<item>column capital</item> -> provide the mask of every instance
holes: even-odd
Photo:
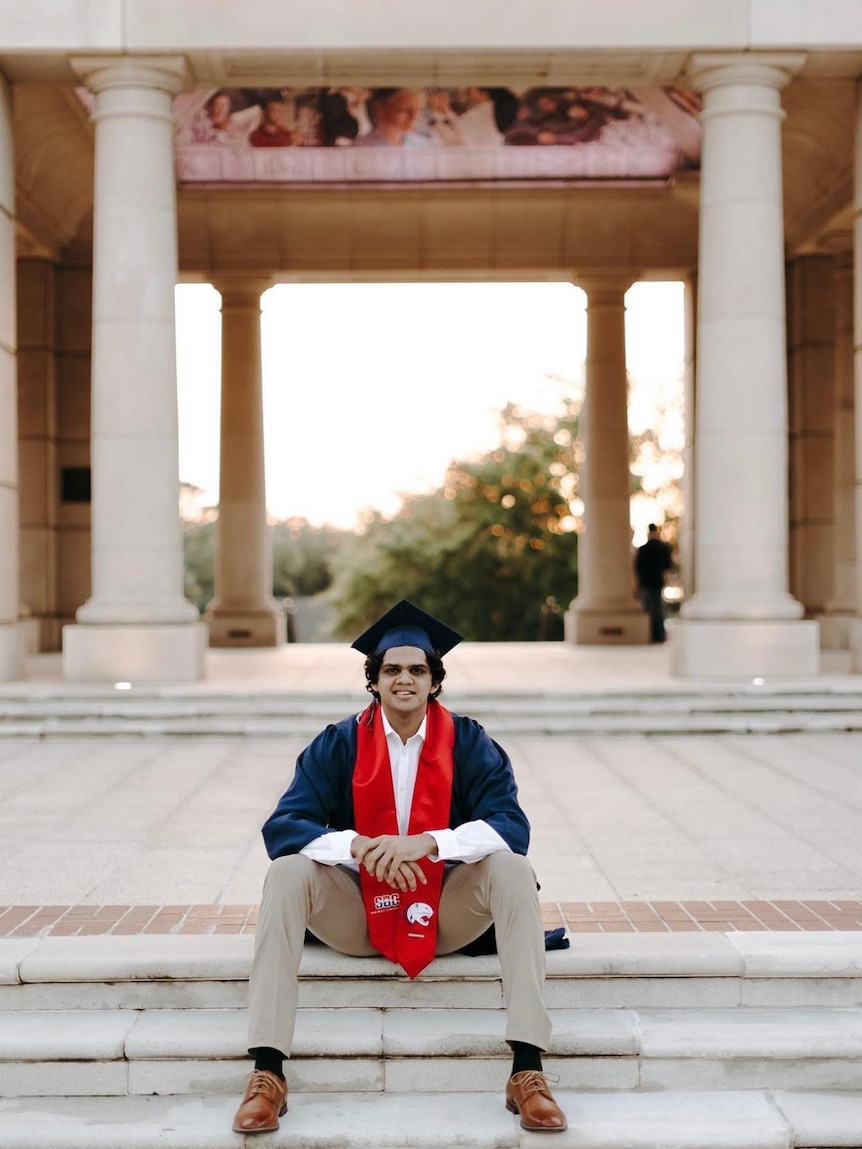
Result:
[[[73,70],[90,91],[97,94],[111,88],[153,88],[162,90],[173,96],[186,86],[189,75],[185,56],[136,57],[135,56],[107,56],[73,57],[69,61]]]
[[[720,87],[754,85],[768,87],[780,92],[801,69],[807,58],[803,53],[694,53],[690,59],[687,71],[693,86],[701,93]]]
[[[221,297],[223,311],[225,307],[248,307],[260,310],[260,301],[262,294],[275,284],[274,276],[257,273],[238,273],[222,273],[210,278],[211,284]]]
[[[609,305],[623,302],[625,294],[635,281],[637,277],[634,273],[593,273],[577,277],[575,283],[587,294],[588,306]]]

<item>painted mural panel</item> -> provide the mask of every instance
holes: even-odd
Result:
[[[699,99],[692,93],[673,88],[535,87],[519,92],[503,87],[430,88],[237,88],[194,92],[177,96],[175,142],[178,181],[209,184],[417,183],[495,181],[667,181],[682,169],[698,167],[700,155]]]

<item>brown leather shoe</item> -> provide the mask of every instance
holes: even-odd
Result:
[[[539,1132],[543,1131],[552,1132],[567,1130],[567,1119],[551,1094],[545,1075],[541,1072],[533,1070],[526,1070],[513,1075],[508,1081],[506,1089],[506,1107],[510,1112],[520,1114],[520,1126],[525,1130]]]
[[[250,1076],[244,1097],[234,1119],[233,1130],[239,1133],[252,1133],[278,1130],[279,1126],[279,1118],[287,1112],[287,1082],[270,1072],[256,1069]]]

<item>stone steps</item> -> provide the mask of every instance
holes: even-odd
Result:
[[[546,1000],[550,1009],[717,1009],[741,1006],[759,1008],[851,1008],[862,1004],[862,932],[730,932],[573,934],[571,949],[547,953]],[[253,935],[128,935],[0,938],[0,1013],[19,1010],[57,1010],[226,1009],[243,1007],[253,951]],[[303,1008],[490,1010],[503,1008],[497,958],[454,955],[435,960],[414,983],[383,958],[349,958],[317,945],[305,948],[300,979],[300,1001]]]
[[[614,692],[536,691],[493,695],[477,692],[451,692],[446,701],[457,712],[468,713],[503,735],[534,734],[620,733],[849,731],[862,729],[862,686],[849,679],[849,683],[815,689],[784,686],[717,686],[708,690],[681,687],[678,691],[630,690]],[[34,691],[25,696],[13,690],[0,691],[0,737],[35,737],[173,735],[247,736],[311,738],[327,721],[336,721],[358,708],[356,694],[318,694],[299,692],[245,694],[141,688],[121,693],[104,688]]]
[[[809,1089],[858,1090],[862,1077],[862,1008],[774,1010],[735,1008],[719,1010],[552,1010],[554,1033],[545,1068],[560,1078],[560,1088],[598,1090]],[[239,1093],[250,1066],[245,1058],[246,1011],[230,1010],[66,1011],[21,1011],[4,1016],[0,1042],[0,1096],[68,1096]],[[505,1075],[508,1058],[503,1040],[504,1018],[500,1010],[412,1010],[300,1009],[290,1071],[293,1092],[447,1093],[492,1091]]]
[[[570,1130],[552,1138],[558,1148],[801,1149],[862,1145],[862,933],[763,933],[727,934],[575,934],[571,950],[548,953],[547,997],[556,1028],[546,1068],[560,1077],[557,1094],[569,1114]],[[214,1149],[245,1144],[229,1128],[246,1073],[244,1008],[253,937],[139,935],[0,939],[0,1123],[0,1149]],[[279,1134],[251,1140],[250,1145],[304,1149],[440,1149],[461,1146],[493,1149],[537,1143],[503,1107],[502,1089],[508,1069],[497,959],[440,958],[413,984],[382,959],[352,959],[312,946],[304,954],[296,1047],[290,1064],[291,1108]]]
[[[862,1098],[848,1094],[771,1091],[722,1092],[588,1093],[559,1091],[557,1095],[569,1118],[569,1130],[551,1137],[524,1133],[504,1107],[501,1089],[489,1094],[305,1094],[290,1097],[290,1108],[277,1134],[244,1137],[230,1131],[237,1099],[224,1096],[16,1099],[0,1100],[0,1148],[9,1149],[240,1149],[406,1149],[500,1149],[551,1146],[555,1149],[801,1149],[858,1147],[862,1128]]]

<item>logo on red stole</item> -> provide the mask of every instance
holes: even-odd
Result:
[[[434,909],[427,902],[417,901],[410,904],[405,911],[407,921],[411,924],[425,928],[429,926],[430,920],[434,914]]]
[[[377,895],[373,898],[373,907],[375,912],[383,912],[389,910],[398,909],[400,905],[400,894],[394,891],[390,893]]]

